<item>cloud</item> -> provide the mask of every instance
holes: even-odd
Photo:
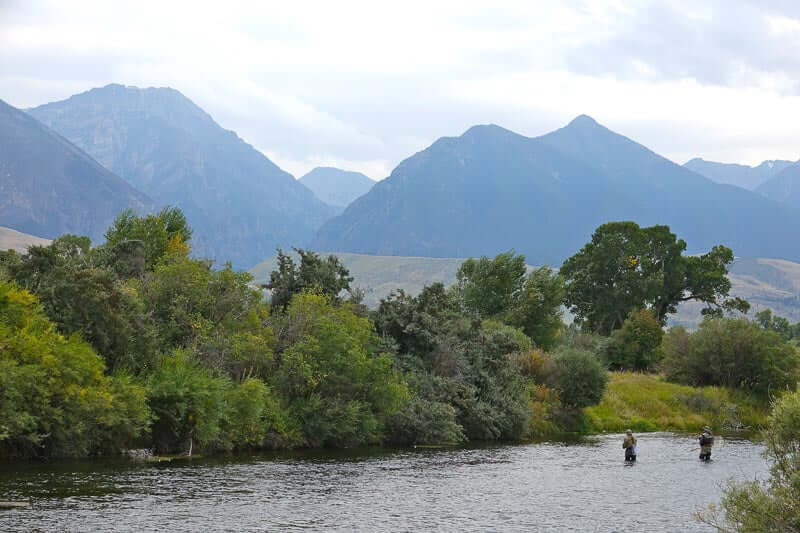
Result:
[[[172,86],[185,94],[217,119],[298,177],[317,165],[332,165],[361,171],[378,180],[386,176],[398,162],[443,136],[459,135],[472,124],[494,122],[528,135],[539,135],[584,112],[678,161],[697,155],[753,164],[768,158],[797,158],[796,133],[800,63],[800,2],[778,0],[676,1],[570,0],[552,3],[455,1],[363,2],[228,2],[224,4],[182,1],[158,2],[0,2],[0,97],[19,107],[34,106],[112,82],[141,86]]]

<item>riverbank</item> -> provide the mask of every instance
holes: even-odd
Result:
[[[666,382],[660,376],[627,372],[612,372],[608,388],[600,404],[584,409],[586,433],[621,432],[628,428],[638,432],[663,431],[696,432],[706,425],[714,427],[716,431],[730,432],[737,431],[753,431],[763,427],[769,412],[769,405],[766,400],[745,392],[716,387],[692,387]]]

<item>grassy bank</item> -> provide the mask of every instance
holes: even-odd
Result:
[[[767,400],[740,392],[718,387],[706,387],[698,388],[670,383],[657,376],[625,372],[614,372],[602,402],[598,405],[585,409],[585,419],[590,433],[609,432],[621,432],[628,428],[638,431],[697,431],[705,425],[710,425],[718,431],[732,431],[742,429],[757,429],[765,424],[769,406]]]

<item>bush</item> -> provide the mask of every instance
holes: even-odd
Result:
[[[770,479],[765,482],[755,481],[738,485],[732,484],[726,488],[720,507],[712,506],[709,510],[698,515],[699,520],[712,524],[721,531],[756,532],[770,531],[781,532],[800,531],[800,390],[786,395],[775,403],[765,431],[766,450],[765,455],[770,462]]]
[[[610,370],[627,370],[644,371],[653,369],[663,356],[660,347],[664,333],[662,327],[651,311],[644,309],[631,311],[619,330],[614,331],[605,352],[605,358]]]
[[[456,409],[448,403],[433,401],[418,397],[413,397],[408,404],[391,418],[388,425],[387,441],[396,444],[456,444],[465,440],[465,436],[462,426],[456,421]]]
[[[663,368],[668,379],[692,385],[717,385],[736,388],[743,388],[764,394],[771,390],[794,388],[797,384],[800,365],[800,355],[795,347],[783,341],[779,334],[762,328],[747,319],[721,319],[705,320],[697,331],[691,334],[682,328],[672,328],[665,337],[662,348],[665,354]]]
[[[558,391],[562,404],[567,407],[574,408],[582,408],[597,404],[601,401],[609,379],[607,371],[594,355],[585,351],[567,348],[563,348],[558,351],[553,359],[553,367],[547,379],[547,384]]]

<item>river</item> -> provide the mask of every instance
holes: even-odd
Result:
[[[624,466],[620,435],[592,437],[578,443],[549,443],[445,449],[386,450],[382,449],[268,454],[143,464],[114,461],[84,461],[0,466],[0,500],[32,498],[31,509],[0,511],[0,531],[293,531],[297,530],[386,531],[709,531],[708,527],[694,521],[690,514],[700,506],[717,501],[726,480],[765,479],[768,467],[761,455],[762,447],[747,440],[723,439],[715,449],[712,463],[699,463],[694,438],[656,432],[639,436],[639,461],[633,466]]]

